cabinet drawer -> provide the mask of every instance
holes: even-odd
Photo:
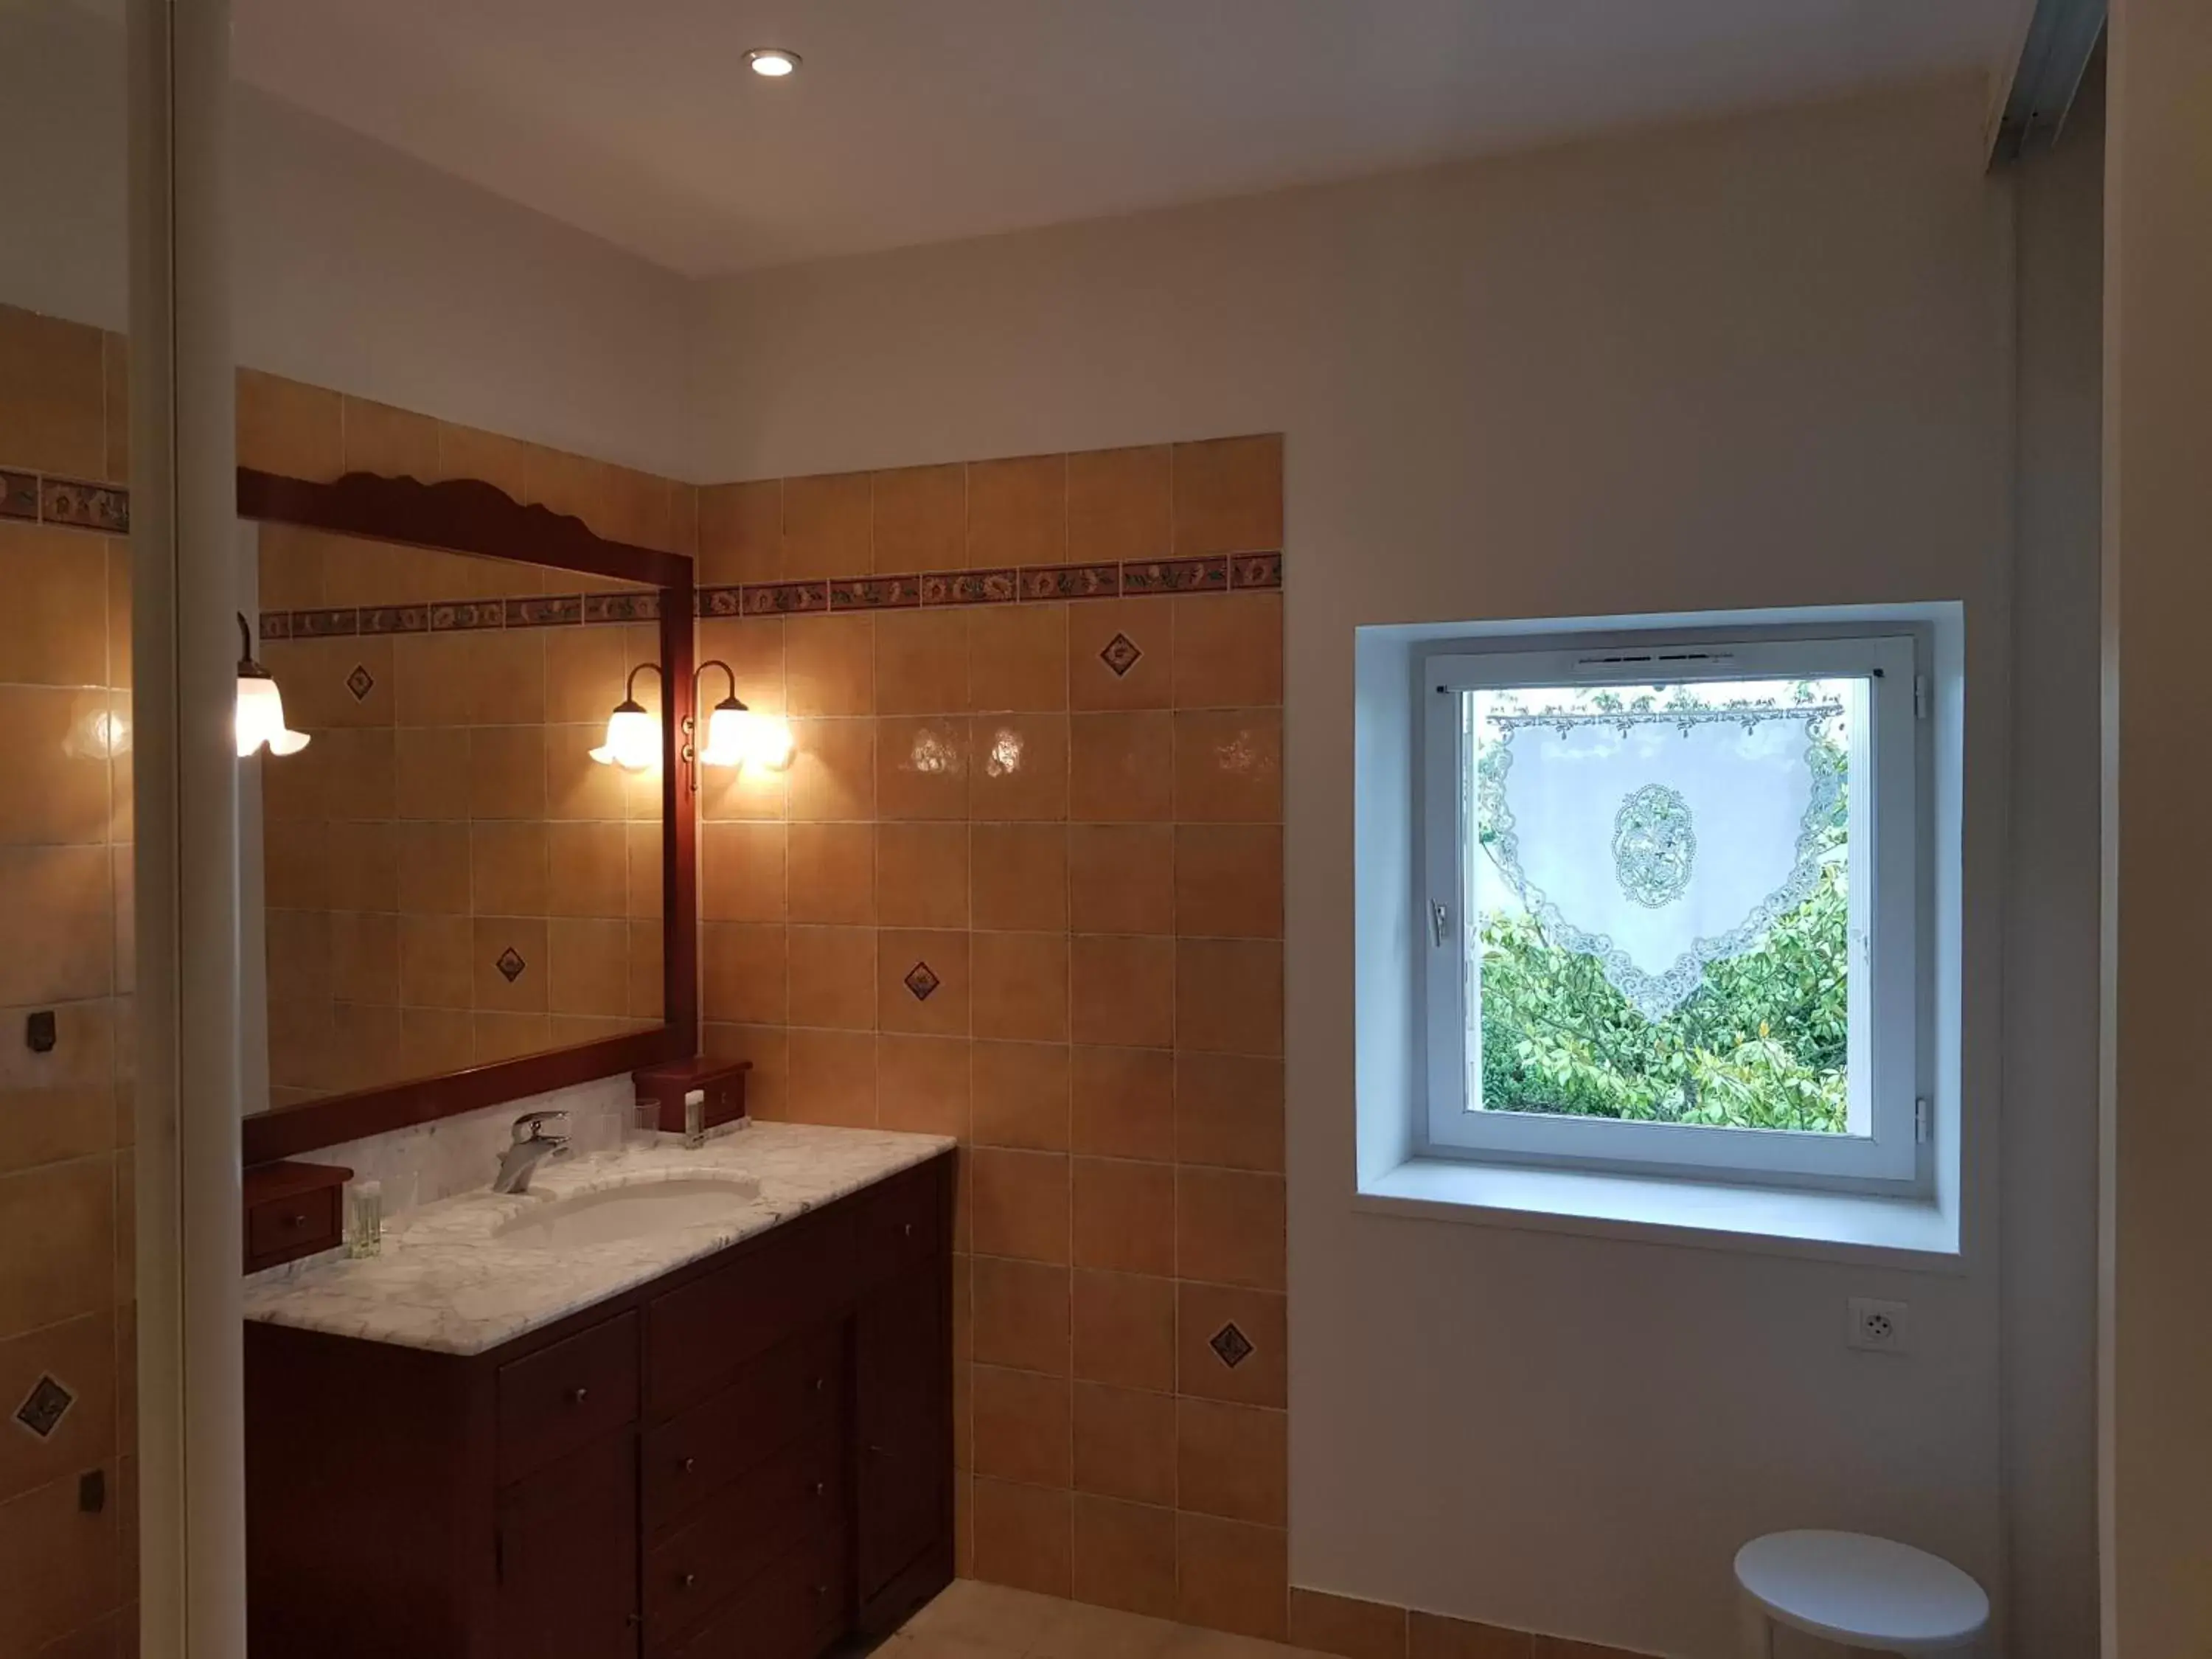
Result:
[[[752,1585],[717,1612],[707,1624],[672,1647],[655,1646],[656,1659],[812,1659],[846,1627],[850,1592],[843,1528],[834,1526],[801,1541],[763,1571]]]
[[[343,1187],[335,1185],[289,1194],[250,1207],[246,1213],[246,1255],[249,1271],[336,1247],[341,1241],[341,1198]]]
[[[691,1627],[775,1561],[795,1538],[846,1526],[842,1449],[833,1423],[822,1431],[789,1445],[710,1498],[690,1522],[648,1550],[644,1564],[643,1607],[648,1631],[664,1634]]]
[[[842,1326],[832,1324],[803,1333],[746,1364],[732,1384],[646,1434],[642,1485],[645,1522],[648,1532],[657,1532],[687,1516],[732,1480],[792,1441],[824,1431],[838,1421],[844,1394],[845,1358]]]
[[[647,1305],[647,1400],[655,1415],[685,1406],[732,1381],[744,1364],[799,1331],[835,1317],[851,1300],[852,1218],[842,1206],[774,1231],[729,1264]]]
[[[940,1170],[933,1162],[859,1195],[856,1250],[864,1288],[893,1277],[941,1253]]]
[[[531,1355],[500,1366],[497,1382],[498,1463],[500,1482],[507,1484],[634,1419],[637,1412],[637,1315],[626,1313]]]

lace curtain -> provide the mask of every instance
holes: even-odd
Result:
[[[1807,899],[1820,876],[1823,831],[1834,822],[1845,784],[1846,723],[1864,688],[1851,682],[1750,682],[1663,690],[1614,708],[1590,691],[1471,693],[1477,835],[1470,854],[1477,914],[1523,909],[1542,927],[1552,945],[1597,959],[1607,980],[1648,1019],[1663,1019],[1698,988],[1706,965],[1758,948],[1771,922]]]

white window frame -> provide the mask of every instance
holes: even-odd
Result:
[[[1932,993],[1929,923],[1921,881],[1928,834],[1921,776],[1929,757],[1926,641],[1915,631],[1829,635],[1787,629],[1721,635],[1644,635],[1576,641],[1474,639],[1435,641],[1415,653],[1416,915],[1424,925],[1420,962],[1427,1096],[1416,1110],[1413,1139],[1423,1155],[1583,1168],[1601,1171],[1900,1194],[1924,1191],[1932,1165],[1922,1042]],[[1474,690],[1729,679],[1865,678],[1869,684],[1867,731],[1854,734],[1852,787],[1869,797],[1852,815],[1871,832],[1852,836],[1851,882],[1869,897],[1850,980],[1854,1133],[1841,1135],[1468,1110],[1470,1006],[1465,942],[1469,907],[1462,840],[1473,816],[1460,694]]]

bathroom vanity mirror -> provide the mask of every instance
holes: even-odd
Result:
[[[696,1039],[692,816],[683,760],[691,686],[693,584],[688,557],[601,538],[581,524],[471,480],[430,484],[356,474],[324,484],[240,470],[241,592],[252,595],[241,683],[267,678],[254,691],[273,742],[240,763],[246,1163],[256,1164],[693,1054]]]

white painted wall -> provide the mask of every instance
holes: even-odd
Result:
[[[234,335],[242,363],[432,415],[682,477],[693,471],[684,398],[696,291],[677,275],[242,87],[234,110]],[[21,0],[0,8],[0,301],[118,331],[125,326],[123,62],[119,27],[66,0]]]
[[[1677,1655],[1727,1651],[1729,1556],[1746,1536],[1780,1525],[1862,1525],[1938,1547],[2002,1590],[2009,1536],[2014,1581],[2086,1586],[2078,1481],[2008,1480],[2004,1449],[2077,1469],[2085,1449],[2077,1392],[2013,1389],[2000,1344],[1999,1175],[2033,1206],[2062,1201],[2077,1222],[2087,1185],[2063,1121],[2085,1060],[2081,976],[2033,978],[2008,1029],[1998,1018],[2009,763],[2014,338],[2011,187],[1982,168],[1982,88],[1965,82],[1350,185],[759,274],[714,286],[700,382],[703,477],[758,477],[1280,428],[1287,433],[1289,940],[1293,1580],[1303,1584]],[[1966,1248],[1962,1273],[1927,1274],[1354,1213],[1352,935],[1352,628],[1366,623],[1928,599],[1964,603],[1969,662],[1966,966]],[[1844,1299],[1857,1292],[1912,1303],[1921,1352],[1901,1362],[1844,1350]],[[2064,937],[2090,871],[2070,818],[2024,854]],[[2021,1310],[2049,1338],[2013,1352],[2020,1364],[2081,1353],[2090,1337],[2076,1276]],[[2000,1158],[1997,1101],[2004,1030],[2040,1034],[2031,1058],[2055,1079],[2004,1103],[2033,1168]],[[2008,1489],[2069,1512],[2051,1526],[2006,1526]],[[2079,1650],[2019,1619],[2009,1650],[2057,1659]],[[2034,619],[2077,657],[2090,620],[2077,610]],[[2039,812],[2076,775],[2023,794]],[[2022,599],[2063,610],[2063,580]]]

